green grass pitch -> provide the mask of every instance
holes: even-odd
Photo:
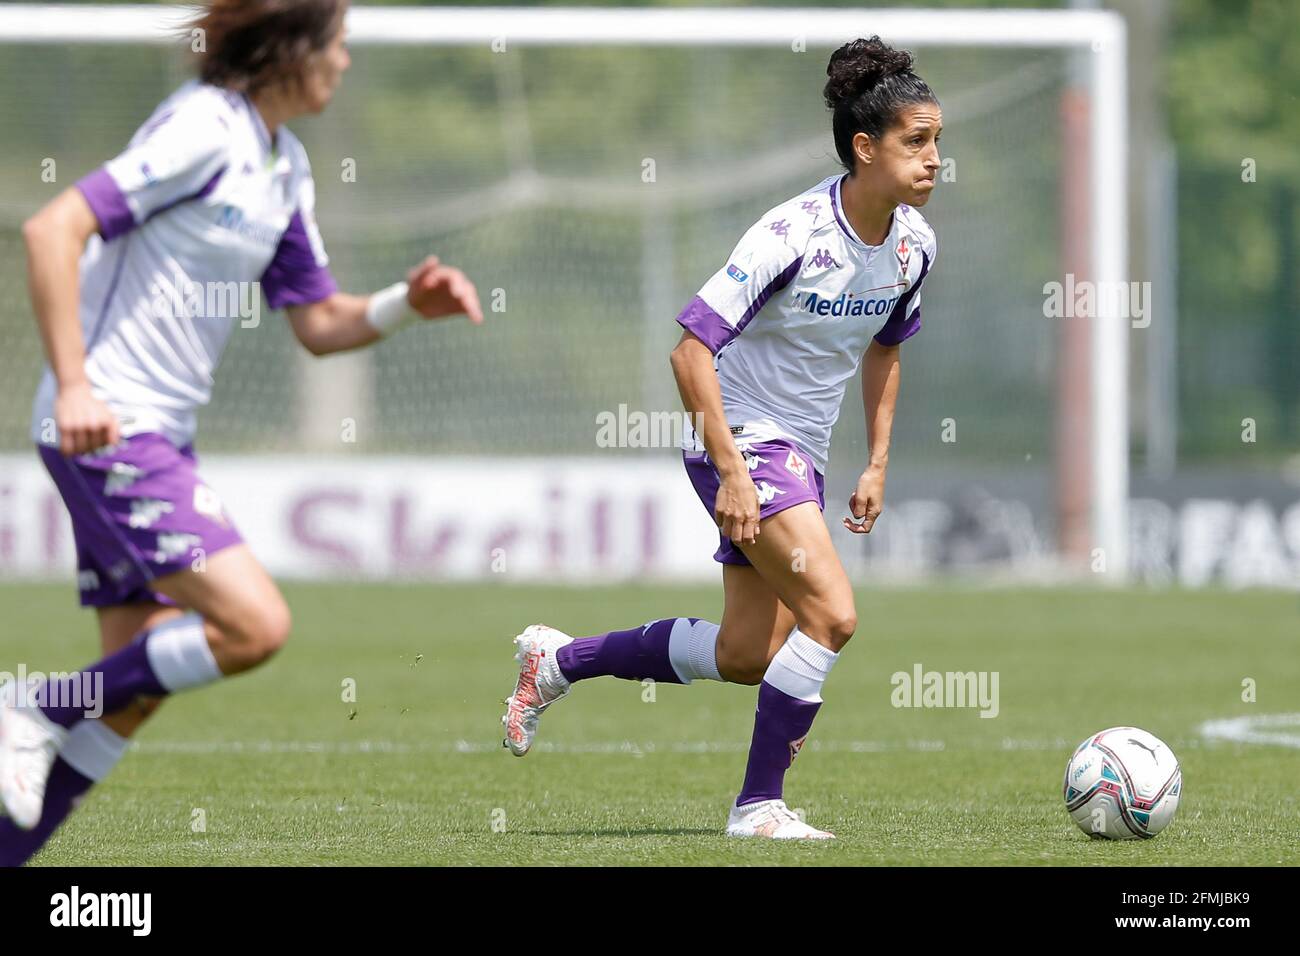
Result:
[[[720,832],[743,773],[756,689],[707,683],[653,688],[610,679],[587,682],[545,715],[537,749],[521,760],[500,748],[500,705],[513,683],[511,635],[538,620],[583,636],[675,614],[717,618],[721,589],[632,587],[583,590],[503,586],[287,585],[296,631],[284,653],[258,672],[166,702],[111,778],[96,789],[36,862],[53,865],[354,864],[902,864],[1199,865],[1300,863],[1300,749],[1205,740],[1198,729],[1208,719],[1300,712],[1300,600],[1288,593],[928,589],[859,592],[859,631],[827,683],[825,704],[806,747],[787,779],[786,800],[840,837],[833,844],[793,845],[727,840]],[[1182,761],[1186,788],[1176,821],[1154,841],[1090,842],[1067,818],[1059,790],[1071,748],[1091,732],[1126,723],[1162,736]],[[6,636],[0,670],[71,670],[97,656],[92,614],[77,610],[71,585],[0,587],[0,615]],[[890,676],[918,664],[931,671],[998,671],[1000,713],[990,720],[973,710],[893,708]],[[1256,681],[1256,702],[1241,700],[1245,678]],[[347,679],[355,681],[356,703],[343,700]]]

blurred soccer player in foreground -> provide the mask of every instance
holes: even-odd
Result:
[[[521,669],[503,720],[506,746],[519,757],[531,748],[541,713],[581,680],[602,676],[686,683],[701,678],[760,686],[745,780],[730,809],[726,833],[731,835],[824,840],[833,836],[801,821],[783,802],[783,777],[805,741],[822,702],[821,687],[858,624],[853,594],[822,517],[829,440],[847,383],[864,363],[862,382],[870,458],[849,501],[848,529],[867,534],[880,513],[899,376],[899,346],[920,328],[920,290],[937,256],[936,236],[918,211],[935,187],[942,116],[935,94],[912,70],[912,56],[874,38],[847,43],[831,56],[825,93],[839,157],[846,170],[769,211],[746,233],[728,260],[676,319],[685,328],[671,360],[684,406],[702,426],[684,445],[685,466],[695,490],[720,527],[725,605],[721,626],[686,616],[659,620],[640,627],[577,640],[545,625],[532,625],[516,638]]]
[[[81,603],[97,610],[104,658],[66,679],[5,689],[0,709],[0,864],[19,865],[40,847],[91,786],[106,775],[125,751],[127,739],[167,694],[219,681],[265,662],[290,636],[290,613],[278,589],[246,546],[220,502],[199,476],[193,448],[196,409],[209,400],[215,370],[237,315],[202,313],[213,285],[255,284],[273,308],[284,308],[296,338],[316,356],[370,345],[416,316],[432,318],[465,313],[476,323],[483,320],[475,289],[463,273],[430,257],[410,270],[407,280],[365,297],[341,293],[331,275],[313,213],[314,187],[306,152],[284,123],[327,107],[350,63],[344,40],[345,0],[214,0],[193,23],[205,40],[197,76],[161,103],[122,153],[51,201],[25,224],[31,298],[48,360],[32,413],[32,437],[69,510],[75,535]]]

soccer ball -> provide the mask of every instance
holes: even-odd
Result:
[[[1180,799],[1182,779],[1178,761],[1170,749],[1154,735],[1134,727],[1115,727],[1092,735],[1080,744],[1068,762],[1063,787],[1065,806],[1071,817],[1084,832],[1095,838],[1120,839],[1150,839],[1165,828],[1174,817]]]

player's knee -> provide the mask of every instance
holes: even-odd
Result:
[[[850,606],[839,613],[832,616],[828,628],[828,636],[833,649],[837,652],[841,650],[854,635],[857,625],[857,617],[855,609]]]
[[[239,624],[239,656],[247,667],[257,666],[272,657],[287,642],[291,628],[291,615],[287,606],[282,599],[274,603],[268,603]]]
[[[264,619],[260,623],[259,645],[263,653],[263,659],[268,658],[280,650],[288,640],[292,625],[291,613],[282,599],[276,606],[266,611]]]
[[[729,682],[743,685],[756,686],[762,682],[767,669],[767,662],[760,659],[750,662],[734,670]]]
[[[833,607],[829,608],[814,621],[809,622],[802,628],[811,638],[827,645],[835,652],[841,651],[855,633],[857,625],[857,615],[852,603],[839,608]]]

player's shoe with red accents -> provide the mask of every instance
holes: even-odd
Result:
[[[20,687],[17,681],[11,679],[0,688],[0,814],[6,813],[19,828],[30,830],[40,822],[46,786],[53,763],[67,738],[68,731],[48,719],[37,707],[30,685]]]
[[[514,692],[506,701],[507,709],[502,718],[505,735],[503,743],[515,756],[524,756],[532,746],[541,713],[552,704],[570,693],[571,684],[560,671],[555,655],[558,649],[572,642],[572,637],[545,625],[537,624],[528,627],[513,640],[518,648],[516,660],[520,662],[520,670]]]
[[[762,837],[774,839],[798,839],[825,840],[836,839],[832,833],[816,829],[805,823],[779,799],[774,799],[747,804],[741,807],[731,806],[725,835],[735,837]]]

